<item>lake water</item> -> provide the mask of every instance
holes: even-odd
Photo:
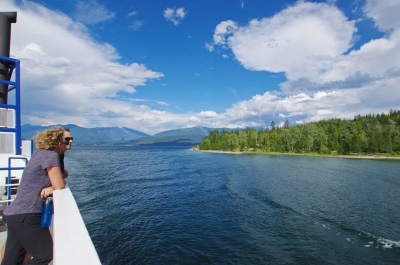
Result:
[[[400,161],[384,161],[292,156],[218,154],[198,152],[183,148],[94,147],[74,147],[66,155],[66,168],[69,172],[68,184],[75,197],[102,263],[107,265],[126,264],[347,264],[400,264]]]

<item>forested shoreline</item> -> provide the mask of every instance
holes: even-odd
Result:
[[[270,126],[264,129],[247,128],[242,130],[222,131],[214,130],[207,136],[203,140],[199,145],[199,150],[240,151],[271,152],[285,153],[304,154],[341,155],[371,155],[400,156],[400,111],[396,110],[390,110],[389,114],[370,114],[363,116],[358,115],[352,119],[346,120],[337,118],[293,126],[289,126],[288,119],[283,126],[278,128],[273,120]]]

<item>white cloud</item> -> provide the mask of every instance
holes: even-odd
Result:
[[[132,22],[129,27],[131,29],[136,31],[143,27],[144,23],[143,21],[137,20],[133,22]]]
[[[156,103],[163,106],[167,106],[171,105],[166,102],[159,101],[159,102]]]
[[[75,16],[74,14],[75,19],[85,24],[89,24],[92,25],[112,19],[116,16],[115,15],[114,13],[106,9],[103,5],[99,4],[96,0],[80,0],[82,1],[78,1],[75,7]]]
[[[300,67],[314,57],[319,56],[326,56],[333,57],[341,54],[347,51],[351,46],[353,35],[357,30],[354,26],[355,22],[347,20],[343,13],[335,7],[322,3],[318,4],[305,2],[299,2],[295,5],[287,8],[270,18],[266,18],[259,20],[253,19],[245,26],[240,27],[234,22],[230,20],[222,22],[216,27],[213,40],[215,45],[227,45],[232,51],[239,62],[246,68],[251,70],[275,72],[290,72],[292,68]]]
[[[136,16],[137,15],[137,11],[131,11],[128,15],[128,17],[132,16]]]
[[[368,0],[364,8],[364,11],[368,17],[371,17],[375,22],[375,23],[381,30],[386,31],[391,30],[394,28],[398,30],[400,29],[400,20],[398,19],[400,12],[400,4],[398,0]]]
[[[164,10],[164,18],[168,19],[166,20],[172,22],[175,26],[179,25],[179,24],[183,19],[186,16],[187,12],[185,12],[183,7],[181,7],[177,9],[172,8],[168,8]]]
[[[364,44],[358,49],[354,49],[347,54],[343,53],[336,56],[328,56],[328,55],[312,57],[301,65],[296,66],[287,71],[286,74],[289,80],[282,87],[283,91],[287,93],[294,93],[300,89],[303,91],[307,91],[347,89],[355,86],[361,88],[366,85],[395,76],[400,77],[400,20],[398,14],[385,13],[385,22],[376,22],[379,28],[385,29],[391,32],[379,39],[374,39]],[[367,1],[368,10],[371,10],[366,15],[375,14],[374,16],[379,18],[383,17],[383,13],[380,13],[382,6],[378,5],[372,5],[372,1]],[[395,10],[400,9],[400,1],[397,1],[397,5],[392,4],[391,8]],[[300,80],[305,81],[306,87],[299,85]]]
[[[213,45],[209,43],[205,43],[205,46],[208,51],[211,52],[214,50],[214,46]]]
[[[228,41],[229,36],[237,32],[238,28],[238,27],[234,21],[230,20],[226,21],[224,21],[217,25],[215,30],[214,33],[213,40],[214,44],[224,46],[222,47],[227,48],[225,45],[229,42]]]
[[[190,118],[189,116],[189,121],[193,123],[199,123],[200,121],[200,119],[198,117],[192,116]]]
[[[218,116],[216,112],[214,111],[201,111],[198,116],[205,118],[216,118]]]

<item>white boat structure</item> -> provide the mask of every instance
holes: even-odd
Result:
[[[0,12],[0,249],[6,240],[7,232],[7,226],[2,220],[2,212],[12,201],[16,196],[23,171],[31,156],[33,148],[32,140],[22,140],[21,135],[21,116],[20,93],[20,60],[9,58],[11,28],[11,24],[16,22],[17,15],[16,12]],[[54,211],[53,220],[51,228],[54,244],[54,258],[52,264],[59,265],[69,265],[73,264],[96,265],[101,263],[96,250],[93,244],[72,193],[70,189],[67,187],[62,190],[54,191],[53,197],[54,201]],[[7,102],[10,94],[13,99],[14,103]]]

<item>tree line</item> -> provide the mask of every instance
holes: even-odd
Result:
[[[248,150],[255,150],[267,152],[294,153],[344,154],[385,154],[396,155],[400,154],[400,111],[396,110],[390,110],[389,114],[368,114],[364,116],[355,116],[354,119],[345,120],[337,118],[293,126],[289,126],[289,122],[287,119],[282,127],[278,127],[273,120],[267,128],[258,130],[249,127],[242,130],[237,129],[233,130],[212,131],[209,135],[205,137],[198,147],[201,150],[243,151]]]

